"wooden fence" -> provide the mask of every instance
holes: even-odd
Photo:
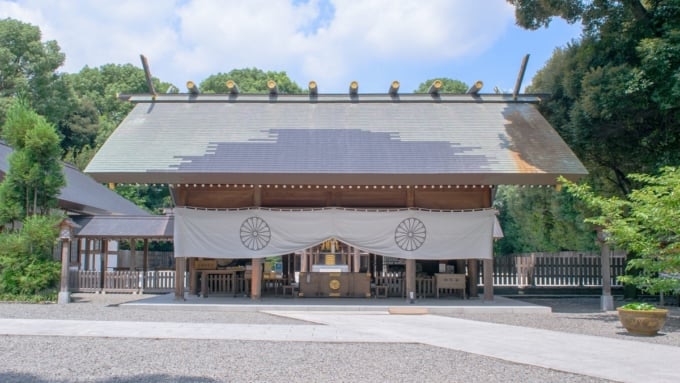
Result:
[[[599,253],[561,252],[559,253],[535,253],[496,257],[494,259],[493,285],[501,287],[600,287],[602,283]],[[103,280],[100,272],[70,270],[70,290],[74,292],[172,292],[175,287],[175,270],[138,271],[106,271]],[[402,272],[378,274],[375,279],[376,285],[386,286],[386,295],[392,297],[405,297],[405,278]],[[207,281],[209,293],[223,292],[244,291],[248,288],[244,282],[221,276],[212,277]],[[618,286],[617,277],[625,272],[625,253],[613,253],[610,258],[611,286]],[[422,276],[416,277],[416,293],[418,297],[431,297],[436,295],[434,277]],[[478,285],[483,286],[483,262],[480,262],[479,274],[476,281]]]
[[[533,253],[494,257],[493,286],[526,287],[530,286],[541,287],[597,287],[602,286],[601,268],[601,257],[599,253],[568,252],[561,252],[557,253]],[[610,257],[610,272],[611,278],[610,282],[612,286],[621,286],[616,277],[625,273],[625,252],[614,252]],[[483,267],[481,265],[478,284],[482,284]]]
[[[174,291],[175,285],[175,271],[171,270],[166,270],[148,271],[145,273],[141,271],[106,271],[103,276],[100,271],[87,271],[71,270],[69,273],[69,289],[73,292],[157,292],[157,293]]]

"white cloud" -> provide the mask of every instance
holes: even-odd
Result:
[[[140,66],[139,54],[143,53],[149,58],[153,75],[181,86],[187,80],[201,81],[208,75],[244,67],[256,67],[266,70],[284,70],[303,87],[311,79],[318,81],[322,90],[341,91],[367,66],[397,65],[401,62],[445,62],[468,55],[475,55],[489,47],[513,21],[512,8],[503,0],[476,2],[464,0],[334,0],[334,18],[318,23],[324,0],[311,0],[293,5],[289,0],[191,0],[174,2],[161,0],[120,0],[116,1],[80,0],[46,2],[38,0],[0,1],[0,13],[37,25],[41,28],[45,39],[56,39],[68,59],[63,70],[70,72],[79,71],[84,65],[97,66],[107,63],[131,63]]]

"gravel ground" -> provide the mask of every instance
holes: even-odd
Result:
[[[520,300],[534,304],[552,307],[553,313],[549,315],[539,315],[529,316],[513,314],[472,314],[450,315],[459,318],[489,322],[535,328],[587,335],[591,335],[669,345],[680,347],[680,307],[674,306],[665,306],[670,312],[664,326],[658,335],[650,337],[630,335],[620,323],[616,311],[604,312],[600,310],[600,302],[599,297],[583,297],[581,298],[521,298]],[[620,306],[628,302],[616,300],[615,306]]]
[[[600,379],[514,363],[483,356],[418,344],[322,343],[159,339],[12,336],[0,336],[0,382],[269,382],[273,381],[406,382],[607,382]],[[73,294],[76,303],[68,305],[38,304],[0,304],[0,318],[27,318],[190,322],[305,324],[293,319],[254,312],[194,311],[164,309],[122,308],[115,305],[143,296]],[[522,300],[553,307],[554,314],[533,316],[504,314],[458,316],[468,319],[626,339],[631,339],[618,323],[615,312],[599,313],[599,300],[595,298],[563,299],[528,299]],[[680,346],[680,310],[672,307],[672,313],[661,335],[654,337],[636,337],[632,340]]]

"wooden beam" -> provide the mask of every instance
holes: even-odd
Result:
[[[308,88],[310,96],[314,96],[318,95],[318,87],[316,82],[314,81],[310,81],[308,85]]]
[[[200,93],[199,90],[198,85],[196,84],[192,81],[187,81],[186,85],[188,90],[191,94],[192,95],[197,95]]]
[[[350,96],[357,96],[358,94],[359,85],[357,81],[352,81],[349,86],[349,92]]]
[[[517,100],[518,96],[526,69],[528,62],[529,58],[529,54],[526,54],[523,59],[522,62],[518,75],[513,93],[513,100]]]
[[[152,80],[152,78],[149,66],[147,59],[144,55],[140,55],[147,84],[149,91],[153,96],[157,95],[157,93],[154,87]]]
[[[432,95],[438,95],[443,85],[442,81],[440,80],[434,80],[430,86],[428,90],[428,94],[429,93]]]
[[[482,88],[483,86],[483,82],[481,81],[477,81],[468,89],[467,94],[470,94],[477,95]]]
[[[277,95],[278,93],[278,87],[275,81],[273,80],[268,80],[267,83],[267,87],[269,91],[270,95]]]
[[[239,93],[239,89],[236,83],[232,80],[227,80],[226,82],[226,86],[229,93],[233,95],[237,94]]]
[[[396,96],[398,93],[400,86],[400,85],[399,81],[396,81],[396,80],[392,82],[388,91],[388,93],[392,96]]]

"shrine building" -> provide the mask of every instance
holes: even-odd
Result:
[[[494,232],[499,233],[493,203],[498,185],[555,186],[559,175],[574,181],[588,172],[538,110],[539,96],[516,94],[441,94],[441,82],[435,82],[427,94],[399,94],[397,81],[383,94],[360,94],[354,81],[346,94],[318,94],[316,84],[310,81],[309,94],[280,94],[271,80],[269,94],[242,94],[230,80],[230,94],[200,94],[194,85],[189,93],[124,95],[120,97],[136,106],[112,134],[84,171],[103,183],[168,184],[174,204],[174,252],[177,275],[188,275],[187,280],[176,284],[176,296],[183,296],[185,288],[204,296],[215,292],[218,284],[229,294],[248,294],[256,300],[269,286],[300,297],[435,296],[443,289],[462,289],[462,297],[478,295],[478,286],[483,286],[485,299],[493,299],[492,269]],[[262,267],[268,259],[279,259],[279,267]],[[395,269],[403,273],[397,282],[388,278]],[[433,282],[428,285],[418,282],[426,277]]]

